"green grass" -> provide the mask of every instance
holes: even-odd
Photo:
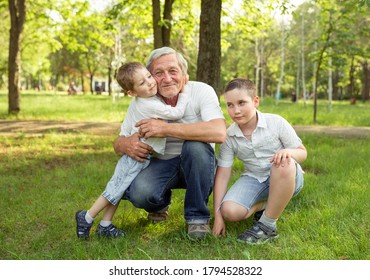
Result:
[[[21,97],[21,112],[16,116],[8,116],[8,95],[4,92],[0,92],[0,119],[38,120],[75,121],[108,121],[121,122],[124,118],[128,106],[131,99],[130,97],[123,97],[113,100],[111,96],[93,95],[89,94],[85,95],[69,96],[65,94],[45,93],[23,93]],[[318,100],[317,125],[350,126],[370,126],[370,102],[365,103],[359,102],[355,105],[349,105],[349,101],[333,101],[332,111],[329,111],[327,100]],[[305,106],[302,100],[296,103],[292,103],[288,100],[282,100],[277,104],[273,98],[264,98],[259,107],[260,111],[279,114],[286,118],[293,125],[313,125],[313,107],[312,100],[308,100]],[[228,122],[230,123],[230,118],[228,117],[223,97],[221,97],[221,104]]]
[[[89,241],[76,240],[74,214],[76,210],[89,207],[100,194],[113,173],[118,157],[112,152],[112,145],[115,135],[97,136],[85,134],[63,134],[54,132],[42,135],[16,134],[12,136],[0,135],[0,195],[1,199],[0,234],[0,260],[94,259],[111,260],[117,259],[140,260],[222,260],[226,259],[249,260],[297,260],[337,260],[341,259],[366,260],[370,258],[369,248],[370,170],[370,138],[341,138],[306,134],[300,135],[308,151],[308,158],[303,165],[305,172],[305,185],[301,193],[291,202],[278,222],[280,238],[272,243],[259,246],[250,246],[236,242],[236,236],[251,225],[251,221],[227,224],[227,238],[210,237],[200,242],[192,242],[186,236],[186,227],[183,217],[183,206],[184,190],[174,190],[169,222],[161,224],[152,224],[147,222],[145,210],[136,209],[127,201],[122,202],[114,218],[114,223],[127,231],[127,237],[119,240],[98,239],[93,233]],[[109,97],[93,96],[38,96],[30,94],[23,97],[23,102],[29,101],[30,106],[22,119],[47,119],[48,111],[52,120],[104,120],[121,121],[125,99],[113,104]],[[342,110],[332,111],[334,120],[347,109],[349,120],[361,106],[339,105],[343,106]],[[294,116],[291,111],[291,103],[278,104],[282,114]],[[235,161],[232,182],[238,178],[242,170],[241,163]],[[5,96],[1,96],[0,118],[5,117],[3,101]],[[57,98],[59,105],[71,111],[68,115],[52,101]],[[273,111],[274,105],[272,101],[271,107],[264,106],[263,111]],[[340,125],[356,125],[355,121],[341,122]],[[360,125],[366,125],[365,117],[360,117]],[[49,98],[49,102],[41,103],[42,98]],[[212,196],[209,203],[212,212]],[[369,115],[365,111],[359,115]],[[22,106],[26,112],[26,103]],[[95,118],[88,118],[90,114]]]
[[[251,221],[227,224],[228,234],[226,238],[217,239],[212,237],[198,243],[194,243],[186,238],[183,216],[183,190],[174,190],[173,201],[170,211],[171,218],[169,222],[162,224],[151,224],[147,222],[145,211],[136,209],[128,202],[122,202],[114,219],[115,224],[127,230],[127,237],[120,240],[99,240],[94,234],[88,242],[76,240],[74,214],[79,208],[88,208],[100,194],[113,172],[117,158],[111,151],[112,136],[95,136],[79,134],[47,134],[41,137],[33,137],[22,135],[13,138],[1,137],[0,146],[1,184],[0,195],[2,199],[2,214],[0,226],[0,259],[189,259],[331,259],[369,259],[369,175],[370,139],[338,139],[331,137],[305,135],[301,136],[309,151],[309,157],[303,166],[306,172],[304,189],[289,205],[278,223],[281,236],[276,242],[257,247],[241,244],[236,241],[236,236],[251,225]],[[236,161],[232,180],[236,179],[241,171],[241,166]]]

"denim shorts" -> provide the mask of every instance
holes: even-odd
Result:
[[[261,201],[267,201],[269,192],[270,182],[270,176],[265,182],[260,182],[255,178],[246,175],[242,175],[230,188],[224,197],[222,203],[225,201],[231,201],[239,204],[243,206],[249,210],[252,206]],[[304,180],[303,171],[300,165],[296,162],[296,168],[295,189],[293,197],[299,193],[303,187]]]

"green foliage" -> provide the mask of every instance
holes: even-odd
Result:
[[[308,93],[312,92],[314,69],[313,65],[324,44],[324,40],[330,22],[334,23],[331,37],[327,45],[331,49],[325,52],[318,84],[319,96],[325,96],[327,91],[327,72],[329,68],[328,58],[332,56],[332,68],[334,75],[334,86],[341,94],[337,98],[349,98],[350,71],[353,58],[353,95],[360,96],[363,85],[363,71],[361,64],[369,60],[370,46],[368,38],[370,33],[368,1],[349,0],[345,1],[306,1],[296,8],[288,0],[248,1],[224,0],[222,14],[222,58],[220,84],[222,88],[234,76],[243,76],[256,80],[256,45],[263,54],[259,65],[264,75],[265,94],[273,94],[276,90],[280,72],[281,34],[279,23],[283,14],[288,23],[286,28],[284,81],[281,87],[283,92],[290,92],[296,89],[296,85],[302,88],[301,80],[296,75],[301,62],[297,58],[301,56],[301,19],[304,19],[304,34],[305,80]],[[150,0],[140,1],[126,0],[100,1],[106,5],[104,10],[93,10],[88,0],[66,0],[58,1],[36,0],[28,2],[27,18],[22,45],[22,86],[28,89],[38,84],[40,78],[43,85],[63,83],[96,77],[107,80],[108,67],[112,67],[111,77],[113,77],[115,68],[124,61],[132,60],[145,61],[153,46],[152,13]],[[172,47],[181,51],[189,62],[189,77],[193,80],[196,76],[198,49],[200,1],[174,1],[171,24],[172,28],[171,41]],[[0,44],[0,88],[5,89],[7,85],[7,44]],[[0,15],[3,20],[0,29],[0,40],[6,43],[9,39],[9,19],[6,0],[0,5]],[[317,42],[318,49],[314,50]],[[161,1],[162,8],[165,1]]]

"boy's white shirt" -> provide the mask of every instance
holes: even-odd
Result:
[[[271,165],[270,161],[275,153],[279,150],[286,148],[294,149],[302,145],[302,142],[291,125],[281,116],[273,114],[262,113],[257,110],[258,118],[257,126],[252,135],[251,142],[245,137],[237,124],[233,123],[227,130],[227,140],[221,145],[218,160],[218,166],[223,167],[232,167],[235,156],[243,162],[244,166],[243,175],[247,175],[256,178],[259,182],[263,182],[269,177]]]
[[[173,107],[164,103],[161,98],[162,97],[156,95],[148,98],[134,97],[131,102],[127,111],[126,117],[121,126],[120,136],[129,136],[137,132],[139,128],[135,127],[136,123],[143,119],[147,119],[152,118],[165,120],[170,121],[181,119],[184,115],[189,99],[187,93],[180,93],[178,101],[176,107]],[[151,146],[156,153],[160,154],[164,154],[165,150],[166,142],[166,138],[153,137],[146,139],[141,139],[142,141]]]
[[[188,96],[188,101],[183,118],[173,121],[168,122],[183,123],[191,123],[207,121],[215,119],[224,119],[224,117],[217,95],[212,87],[206,84],[201,82],[189,81],[185,87],[185,92],[180,94],[180,98],[184,94]],[[183,141],[182,139],[167,137],[165,143],[166,146],[164,154],[157,153],[153,156],[162,159],[169,159],[178,156],[181,152]],[[134,120],[133,112],[134,110],[130,103],[124,123],[122,123],[120,135],[128,136],[131,135],[131,129],[138,122]],[[150,138],[146,140],[152,139]]]

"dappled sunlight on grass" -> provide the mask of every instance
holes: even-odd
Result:
[[[125,230],[127,234],[125,238],[117,240],[99,239],[94,233],[102,215],[97,216],[90,239],[85,242],[76,239],[74,214],[76,210],[89,208],[103,190],[113,173],[118,157],[112,150],[112,135],[98,136],[89,134],[53,133],[29,134],[0,135],[0,172],[3,219],[0,225],[0,259],[7,259],[183,259],[256,259],[368,259],[368,237],[369,227],[366,219],[369,215],[369,173],[370,143],[368,138],[338,138],[327,136],[304,134],[301,138],[308,151],[308,159],[301,165],[306,172],[304,189],[292,200],[278,222],[279,238],[273,243],[255,247],[237,242],[236,237],[252,225],[252,219],[236,223],[226,223],[227,235],[223,238],[210,237],[199,242],[190,241],[187,237],[183,206],[184,190],[178,189],[173,191],[168,221],[160,224],[152,224],[147,219],[147,212],[136,208],[127,201],[122,201],[113,220],[116,226]],[[91,121],[90,117],[94,115],[93,121],[121,121],[130,100],[125,97],[114,103],[107,96],[56,96],[24,95],[24,107],[29,106],[18,118],[25,118],[67,120],[74,119]],[[355,107],[339,102],[334,104],[333,111],[329,114],[325,104],[320,105],[319,118],[320,124],[369,125],[369,104],[357,103]],[[286,102],[275,104],[274,100],[266,100],[261,106],[261,110],[285,115],[288,120],[297,124],[310,124],[312,117],[312,107]],[[238,179],[243,170],[242,162],[235,160],[230,185]],[[213,214],[213,199],[211,195],[209,205]],[[7,116],[0,106],[0,118]],[[59,107],[55,113],[52,107]]]

